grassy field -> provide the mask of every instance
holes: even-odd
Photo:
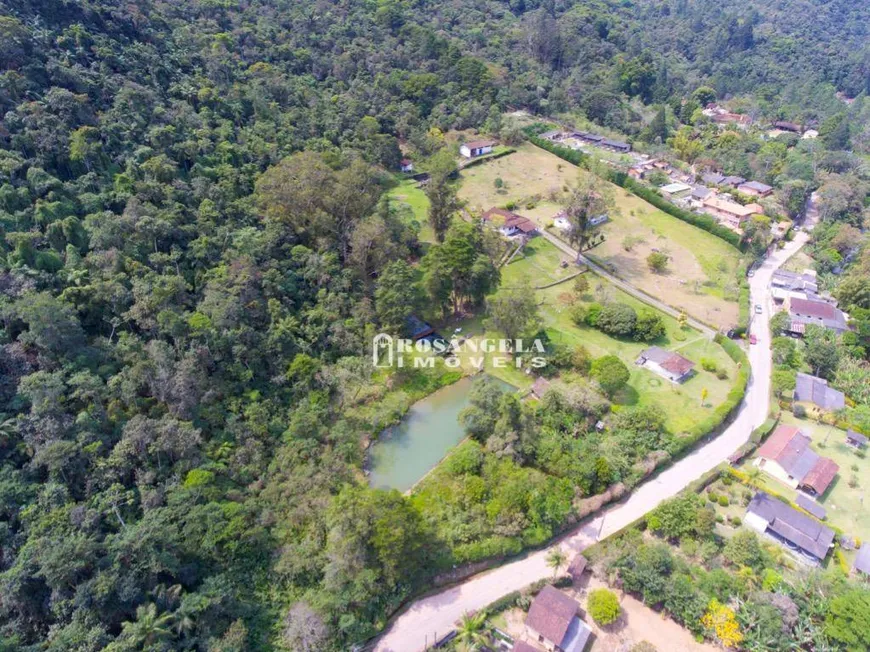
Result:
[[[417,182],[412,180],[405,180],[390,191],[388,196],[406,211],[408,221],[416,221],[420,226],[419,237],[420,241],[430,243],[435,241],[434,234],[428,222],[428,199],[422,189],[418,187]]]
[[[738,318],[736,274],[740,253],[719,238],[670,216],[615,185],[611,185],[616,207],[611,220],[600,228],[607,239],[587,253],[632,284],[699,319],[717,327],[732,327]],[[542,227],[549,226],[558,210],[565,188],[585,172],[545,151],[527,143],[512,154],[462,172],[460,196],[474,212],[515,202],[517,212],[534,220]],[[670,270],[660,275],[649,271],[645,258],[656,248],[671,257]],[[630,250],[626,250],[625,239],[630,236],[633,240]],[[502,187],[496,189],[496,179],[502,179]]]
[[[629,368],[631,375],[628,385],[614,400],[617,406],[658,404],[668,413],[668,426],[677,433],[685,430],[708,414],[725,399],[736,373],[736,366],[720,347],[694,330],[681,328],[675,319],[662,314],[667,333],[656,345],[675,350],[696,363],[697,374],[681,385],[675,385],[653,373],[634,364],[640,352],[649,345],[628,339],[617,339],[588,326],[578,326],[570,319],[571,309],[576,303],[587,304],[597,301],[616,301],[628,304],[637,310],[652,309],[590,272],[586,272],[590,285],[589,293],[578,299],[574,294],[571,280],[536,292],[544,325],[551,340],[571,346],[582,345],[595,357],[611,354],[618,356]],[[578,270],[573,264],[564,270],[560,265],[563,256],[553,245],[541,238],[526,248],[526,256],[513,262],[502,270],[502,285],[507,286],[531,281],[537,286],[559,275],[569,276]],[[522,389],[530,387],[534,378],[516,367],[493,368],[487,359],[485,366],[487,372]],[[442,332],[446,337],[457,327],[462,329],[461,334],[473,337],[497,337],[496,333],[487,333],[482,318],[476,317],[449,324]],[[709,358],[728,373],[727,379],[720,379],[713,373],[700,369],[700,358]],[[709,395],[702,407],[701,400],[702,389],[707,389]],[[470,355],[464,361],[468,370]]]
[[[870,503],[865,507],[866,488],[870,485],[870,459],[860,456],[856,450],[845,444],[845,432],[834,427],[821,424],[808,419],[798,419],[788,412],[783,412],[781,423],[800,427],[812,440],[813,449],[819,454],[835,461],[840,466],[838,474],[824,495],[816,500],[827,510],[827,522],[843,530],[845,534],[866,541],[870,540]],[[772,490],[794,500],[798,492],[763,472],[757,479]],[[753,468],[751,459],[742,464],[742,470],[748,472]]]

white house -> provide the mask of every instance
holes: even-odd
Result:
[[[401,171],[406,173],[414,170],[413,162],[407,158],[403,158],[401,161]]]
[[[636,360],[636,364],[645,368],[675,383],[682,383],[693,373],[694,363],[681,355],[658,347],[654,346],[644,350]]]
[[[474,141],[462,144],[460,148],[460,154],[466,158],[473,158],[493,152],[492,151],[496,141],[488,140],[481,140],[479,141]]]

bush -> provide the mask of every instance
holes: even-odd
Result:
[[[650,270],[656,273],[663,273],[667,268],[669,260],[666,254],[659,252],[651,252],[647,257],[646,261]]]
[[[719,495],[721,496],[718,496],[717,501],[719,505],[725,507],[729,506],[730,502],[728,496],[723,495]]]
[[[611,590],[603,589],[596,589],[590,592],[587,604],[587,609],[589,613],[596,622],[601,625],[607,625],[617,620],[620,614],[620,605],[617,597]]]
[[[798,404],[794,405],[792,410],[793,414],[796,418],[802,418],[800,419],[806,418],[807,414],[806,409],[803,405]]]
[[[715,361],[709,358],[701,358],[700,361],[702,368],[706,371],[715,373],[717,371],[718,367]]]
[[[637,313],[631,306],[621,303],[609,303],[603,307],[597,317],[595,326],[602,331],[611,335],[628,336],[633,334],[637,325]]]
[[[585,323],[590,326],[597,327],[599,317],[603,309],[602,305],[598,303],[591,303],[586,309]]]
[[[630,372],[624,363],[617,356],[610,355],[597,359],[592,365],[592,373],[606,395],[611,396],[624,387],[630,377]]]

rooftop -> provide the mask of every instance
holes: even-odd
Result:
[[[800,402],[811,402],[823,409],[830,411],[835,411],[845,407],[845,395],[841,392],[828,386],[827,380],[804,373],[799,372],[796,376],[796,386],[794,392],[794,400]]]
[[[740,185],[740,189],[744,189],[753,190],[757,192],[763,193],[767,193],[772,191],[774,189],[770,186],[756,181],[749,181]]]
[[[794,544],[819,559],[824,559],[834,539],[835,534],[833,530],[823,525],[811,517],[801,513],[777,499],[763,492],[758,492],[753,498],[747,509],[747,513],[753,513],[767,521],[769,529],[784,539]]]
[[[572,599],[552,586],[547,585],[536,596],[530,607],[525,621],[526,625],[553,643],[560,644],[566,636],[573,619],[577,616],[579,605]]]
[[[744,206],[740,204],[717,197],[710,197],[704,201],[704,205],[739,217],[748,217],[754,214],[760,213],[759,207],[755,204],[751,204]]]
[[[850,429],[847,431],[846,438],[849,441],[862,446],[868,442],[868,437],[865,436]]]
[[[499,226],[509,228],[514,228],[524,233],[531,233],[537,229],[537,225],[529,219],[502,208],[491,208],[482,215],[482,219],[489,222],[497,222]]]
[[[853,568],[865,574],[870,574],[870,544],[864,543],[860,548],[855,559]]]
[[[495,140],[478,140],[476,141],[470,141],[463,144],[470,149],[474,149],[487,147],[491,147],[495,145]]]
[[[661,192],[671,194],[692,190],[692,187],[686,184],[682,183],[676,182],[664,186],[660,188]]]
[[[840,468],[831,460],[821,457],[810,448],[810,438],[794,426],[780,425],[758,450],[758,457],[774,461],[800,484],[811,487],[818,494],[823,494]]]
[[[641,352],[640,357],[657,364],[664,369],[672,373],[680,376],[684,375],[693,369],[695,365],[692,361],[675,352],[669,351],[657,346],[653,346],[648,348]]]
[[[796,500],[796,504],[803,509],[818,519],[823,521],[826,517],[826,509],[810,497],[802,493],[798,493]]]

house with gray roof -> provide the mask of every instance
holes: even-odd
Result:
[[[817,278],[814,272],[808,270],[798,273],[780,269],[774,272],[771,278],[771,293],[775,302],[781,303],[790,298],[809,299],[816,299],[819,291]]]
[[[755,181],[748,181],[739,185],[737,189],[740,193],[758,197],[767,197],[773,193],[773,188],[766,184]]]
[[[834,531],[811,517],[796,510],[778,499],[759,491],[753,498],[748,507],[744,519],[745,524],[758,532],[766,535],[798,554],[810,564],[817,565],[824,560],[833,544],[835,535]]]
[[[845,408],[845,394],[829,386],[827,380],[804,373],[799,372],[796,376],[796,385],[793,397],[794,402],[805,402],[812,403],[822,410],[833,412]]]
[[[818,325],[841,334],[848,329],[847,316],[835,306],[824,301],[809,299],[802,299],[795,297],[790,297],[788,301],[788,309],[791,320],[789,331],[796,335],[803,335],[807,325]]]
[[[855,570],[866,575],[870,575],[870,543],[863,543],[858,552],[853,565],[854,570]]]
[[[713,172],[709,172],[702,175],[703,182],[712,185],[722,185],[724,182],[726,177],[719,173]]]

